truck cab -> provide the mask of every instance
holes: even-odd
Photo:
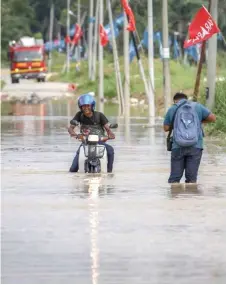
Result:
[[[47,74],[46,56],[45,55],[44,45],[36,45],[32,43],[26,45],[19,43],[10,48],[11,73],[11,77],[12,83],[19,83],[19,80],[23,78],[28,79],[35,79],[39,82],[44,82]]]

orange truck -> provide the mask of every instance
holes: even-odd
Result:
[[[33,38],[26,37],[22,39],[16,43],[11,44],[9,48],[9,54],[11,70],[11,79],[12,83],[19,83],[20,79],[35,79],[39,82],[44,82],[46,78],[47,73],[46,56],[45,51],[44,44],[37,43]]]

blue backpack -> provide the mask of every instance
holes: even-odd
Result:
[[[183,147],[187,147],[195,145],[198,141],[200,134],[202,130],[200,121],[195,107],[196,103],[194,102],[186,101],[179,106],[176,112],[174,121],[173,130],[173,136],[174,140],[179,146]]]

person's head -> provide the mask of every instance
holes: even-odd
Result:
[[[174,103],[176,103],[182,99],[186,99],[187,100],[188,99],[187,95],[181,92],[179,92],[175,94],[173,98]]]
[[[83,94],[85,95],[81,95],[78,100],[78,106],[80,109],[84,114],[85,115],[89,115],[94,111],[96,103],[93,97],[94,96],[92,96],[88,94]]]

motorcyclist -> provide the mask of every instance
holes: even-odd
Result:
[[[74,137],[81,140],[83,135],[76,134],[74,130],[76,126],[80,125],[80,133],[83,130],[88,129],[92,132],[89,134],[98,134],[104,136],[105,130],[109,139],[114,139],[115,137],[114,133],[111,130],[108,123],[109,122],[103,113],[95,111],[95,107],[96,103],[93,97],[89,94],[84,94],[79,97],[78,102],[78,106],[80,110],[74,117],[70,122],[70,126],[68,127],[68,131],[71,137]],[[114,151],[113,147],[104,142],[100,142],[100,144],[105,145],[107,153],[107,157],[108,161],[107,166],[107,173],[111,173],[113,169],[114,155]],[[79,158],[80,146],[77,151],[69,171],[72,172],[78,172],[79,168]]]

